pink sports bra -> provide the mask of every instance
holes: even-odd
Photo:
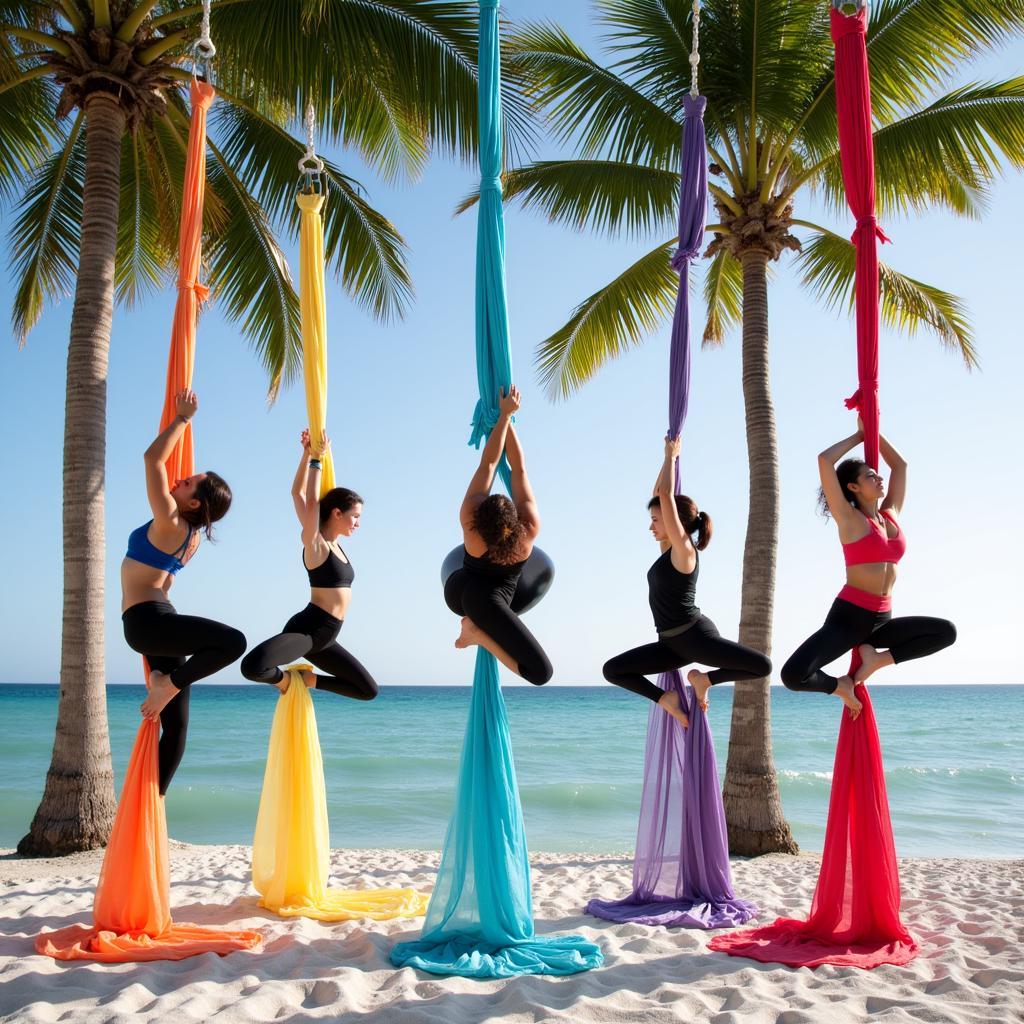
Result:
[[[886,510],[882,510],[882,515],[897,527],[896,537],[889,537],[883,524],[865,516],[871,529],[868,534],[854,542],[842,545],[846,567],[874,563],[898,563],[906,552],[906,538],[898,523],[890,516]]]

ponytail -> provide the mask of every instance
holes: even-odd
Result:
[[[705,550],[711,540],[713,529],[711,517],[705,511],[698,511],[696,504],[691,498],[685,495],[676,495],[674,499],[679,517],[684,529],[691,538],[696,534],[694,545],[699,552]],[[660,506],[660,498],[656,495],[648,502],[648,510]]]

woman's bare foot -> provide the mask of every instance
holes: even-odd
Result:
[[[840,698],[850,711],[852,719],[856,719],[862,711],[862,705],[855,695],[853,682],[849,676],[845,675],[838,680],[834,695]]]
[[[286,694],[291,684],[291,675],[289,671],[285,670],[282,670],[282,678],[274,684],[281,694]]]
[[[306,687],[310,689],[312,688],[316,688],[316,677],[312,669],[306,668],[302,668],[301,673],[303,681]]]
[[[154,721],[159,720],[160,713],[167,705],[180,691],[171,681],[167,674],[151,670],[149,676],[149,693],[140,708],[143,717]]]
[[[463,649],[477,644],[479,631],[475,624],[467,617],[461,618],[461,632],[454,645],[458,649]]]
[[[868,644],[861,644],[858,648],[858,652],[861,659],[861,664],[854,675],[853,679],[854,685],[863,683],[878,670],[894,663],[890,651],[880,652]]]
[[[682,724],[684,729],[688,729],[689,725],[689,721],[688,717],[682,709],[679,694],[675,691],[670,690],[665,692],[658,701],[658,706],[660,707]]]
[[[693,689],[696,701],[699,707],[706,712],[708,708],[707,694],[712,684],[707,673],[694,669],[688,671],[687,678],[690,684]]]

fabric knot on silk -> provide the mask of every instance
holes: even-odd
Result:
[[[683,103],[684,117],[688,118],[695,117],[703,118],[707,103],[706,97],[701,95],[693,96],[687,94],[684,98]]]
[[[864,403],[863,386],[860,386],[854,394],[845,400],[845,405],[847,409],[860,411],[864,409]],[[871,388],[875,396],[877,403],[878,387],[877,382]]]
[[[854,15],[845,15],[833,8],[830,13],[830,31],[833,42],[837,43],[843,38],[856,35],[866,35],[867,21],[867,8],[862,9]]]
[[[210,290],[209,286],[198,281],[192,282],[179,279],[178,284],[179,291],[183,290],[187,291],[190,290],[194,292],[197,300],[200,304],[205,303],[208,299],[210,294]]]
[[[489,190],[496,191],[500,194],[502,191],[501,175],[495,175],[493,176],[482,176],[480,184],[480,189],[481,193]]]
[[[671,266],[676,272],[681,273],[687,264],[700,256],[700,246],[695,247],[681,248],[676,249],[673,254],[671,260]]]
[[[883,243],[889,243],[891,240],[877,222],[877,218],[873,215],[868,215],[858,218],[856,224],[856,228],[850,239],[855,245],[860,243],[866,236],[876,238]]]

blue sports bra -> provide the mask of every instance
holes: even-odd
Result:
[[[173,553],[168,553],[156,548],[148,538],[148,529],[153,524],[153,519],[132,531],[129,536],[126,557],[145,565],[175,575],[184,567],[184,563],[179,556],[186,553],[195,529],[189,524],[185,542]]]

